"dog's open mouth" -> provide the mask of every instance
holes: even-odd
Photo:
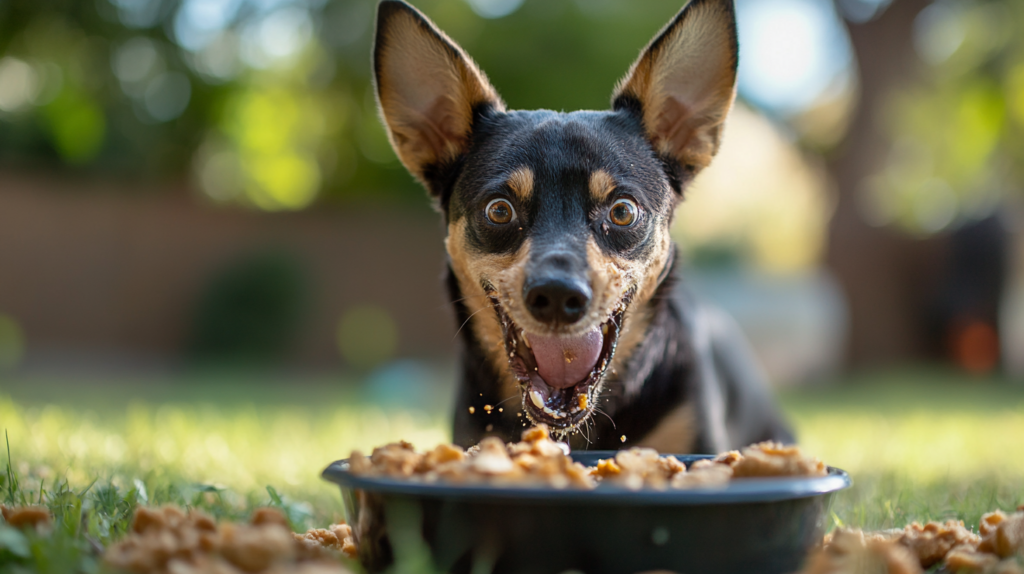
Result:
[[[490,290],[489,295],[503,329],[505,349],[511,369],[520,385],[523,409],[532,423],[544,423],[560,434],[566,434],[578,428],[594,411],[597,406],[599,383],[613,359],[621,329],[623,317],[634,291],[630,290],[620,301],[607,320],[581,335],[572,336],[528,334],[515,323],[501,305],[495,293]]]

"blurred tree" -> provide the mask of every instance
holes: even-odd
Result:
[[[981,355],[998,357],[997,316],[1006,263],[1006,233],[992,216],[1010,191],[1020,188],[1019,140],[1024,136],[1021,123],[1006,123],[1006,114],[1024,98],[1020,77],[1024,64],[1024,45],[1012,27],[1024,14],[1021,3],[1002,0],[964,2],[901,0],[861,22],[848,18],[848,28],[856,59],[860,85],[859,101],[844,140],[830,156],[829,167],[838,188],[838,202],[830,228],[827,261],[843,285],[850,307],[849,359],[853,365],[869,366],[944,356],[961,359],[963,325],[982,325],[989,334]],[[841,8],[857,4],[866,4],[863,0],[836,0]],[[983,285],[974,290],[961,288],[972,283]]]
[[[302,209],[321,196],[346,201],[408,201],[427,206],[423,193],[396,160],[378,120],[370,83],[370,49],[376,0],[97,0],[93,2],[9,0],[0,3],[0,165],[88,170],[139,178],[190,178],[215,201],[246,203],[265,210]],[[479,60],[512,107],[606,108],[612,88],[648,39],[679,7],[680,0],[652,0],[639,5],[603,0],[423,0],[414,2]]]

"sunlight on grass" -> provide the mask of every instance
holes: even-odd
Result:
[[[34,474],[66,473],[72,483],[88,484],[93,478],[109,476],[112,472],[171,475],[181,479],[229,487],[240,492],[261,490],[270,483],[300,493],[324,487],[319,474],[331,461],[347,457],[353,448],[368,450],[382,443],[404,439],[426,447],[448,440],[447,415],[361,405],[342,406],[314,415],[307,406],[255,406],[227,409],[207,405],[131,403],[121,414],[99,413],[63,405],[27,406],[0,396],[0,427],[8,432],[15,462]]]
[[[865,472],[899,472],[920,481],[932,481],[938,479],[966,479],[983,474],[1024,476],[1024,413],[937,413],[923,410],[911,412],[897,419],[874,413],[856,412],[802,413],[794,417],[804,447],[835,466],[843,468],[855,476]]]
[[[795,426],[802,445],[832,465],[845,469],[855,476],[862,473],[899,473],[921,483],[942,479],[962,480],[977,476],[1024,477],[1024,385],[990,381],[986,382],[952,379],[941,374],[894,375],[873,379],[867,384],[853,382],[846,385],[790,392],[782,396],[782,404]]]

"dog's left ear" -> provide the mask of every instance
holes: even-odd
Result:
[[[681,170],[673,179],[682,179],[699,171],[708,165],[719,148],[724,122],[735,98],[738,51],[735,12],[733,0],[692,0],[651,42],[616,89],[613,99],[613,109],[631,108],[641,115],[646,134],[656,152],[674,168]]]

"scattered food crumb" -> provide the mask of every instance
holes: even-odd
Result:
[[[825,538],[823,547],[812,554],[801,574],[859,574],[863,573],[894,574],[918,573],[941,566],[940,572],[968,574],[1024,574],[1024,511],[1009,515],[997,510],[986,514],[981,518],[977,534],[966,528],[962,521],[930,522],[923,525],[915,522],[902,529],[872,532],[840,528]],[[903,559],[908,556],[913,560],[913,568]]]
[[[475,412],[475,407],[471,406],[469,408],[468,406],[468,411],[470,414],[474,414]]]
[[[859,530],[839,528],[828,538],[828,542],[820,549],[812,553],[801,574],[919,574],[923,572],[914,555],[906,548],[884,537],[868,535]]]
[[[337,559],[340,552],[352,558],[357,553],[350,529],[345,525],[334,525],[328,529],[312,530],[303,535],[292,534],[283,515],[275,509],[261,508],[254,512],[249,524],[227,523],[217,524],[212,517],[195,510],[187,513],[176,507],[168,506],[161,508],[138,508],[127,537],[106,549],[102,557],[105,564],[115,570],[141,574],[169,572],[195,574],[211,574],[243,571],[251,573],[290,572],[325,574],[349,574]]]
[[[51,522],[51,517],[49,511],[45,508],[37,506],[9,507],[0,505],[0,513],[7,524],[16,528],[33,528],[37,530],[48,528]]]

